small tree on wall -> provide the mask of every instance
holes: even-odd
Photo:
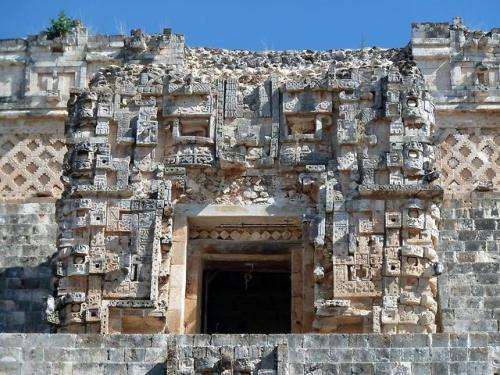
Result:
[[[78,25],[79,21],[75,19],[66,16],[63,10],[58,15],[58,17],[54,19],[50,19],[50,26],[45,30],[47,37],[47,39],[52,40],[58,37],[65,36],[70,30]]]

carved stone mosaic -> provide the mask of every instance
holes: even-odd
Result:
[[[90,83],[90,88],[73,92],[68,104],[66,135],[68,150],[64,162],[65,189],[59,217],[58,291],[48,318],[64,332],[126,332],[129,325],[142,321],[147,332],[167,332],[173,243],[183,241],[176,228],[176,207],[220,206],[263,207],[269,211],[290,205],[301,208],[303,228],[265,225],[266,215],[258,227],[247,227],[192,224],[185,240],[244,241],[298,241],[312,260],[311,272],[301,275],[314,287],[311,302],[312,326],[318,332],[346,332],[423,333],[436,331],[436,275],[442,271],[435,250],[438,232],[440,189],[433,181],[437,179],[433,139],[434,123],[433,105],[421,74],[405,53],[378,55],[376,50],[364,60],[324,64],[299,77],[262,70],[248,77],[234,69],[218,75],[213,72],[209,58],[197,70],[155,64],[102,68]]]

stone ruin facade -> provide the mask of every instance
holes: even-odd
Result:
[[[141,333],[137,340],[168,356],[161,359],[168,374],[230,371],[225,366],[246,363],[241,373],[281,374],[358,373],[430,374],[464,373],[495,374],[500,368],[500,283],[500,198],[499,194],[500,30],[471,31],[457,17],[450,23],[413,23],[411,43],[406,48],[315,51],[247,51],[186,47],[183,36],[168,29],[155,36],[134,29],[130,36],[92,36],[80,25],[66,36],[49,42],[42,34],[22,39],[0,41],[0,210],[0,240],[5,256],[0,259],[0,332],[54,332],[78,335],[49,335],[45,350],[44,358],[55,366],[59,346],[75,345],[73,355],[60,354],[69,363],[79,363],[91,373],[99,373],[79,357],[82,333],[109,334]],[[266,333],[304,333],[285,336],[163,335],[227,332],[207,324],[207,276],[214,270],[244,273],[245,283],[261,270],[289,275],[289,289],[282,289],[290,310],[262,330]],[[222,311],[242,302],[223,293],[214,299]],[[97,345],[121,348],[133,345],[102,337]],[[28,334],[22,343],[7,340],[5,345],[22,350],[32,342]],[[125,350],[118,363],[127,362],[144,362]],[[261,311],[278,310],[277,306],[262,304]],[[264,287],[280,289],[271,282]]]
[[[360,58],[361,63],[332,61],[297,78],[267,70],[250,76],[228,66],[220,75],[205,71],[205,56],[194,55],[201,68],[176,67],[160,64],[114,66],[101,69],[91,81],[88,89],[73,91],[69,100],[66,133],[67,153],[63,164],[65,189],[58,218],[60,231],[57,273],[59,278],[53,319],[61,332],[94,332],[101,333],[140,332],[147,327],[153,332],[198,331],[200,295],[195,285],[198,275],[192,259],[220,253],[228,246],[246,249],[227,254],[226,261],[253,257],[252,244],[268,249],[269,255],[285,249],[298,274],[293,281],[293,331],[413,333],[436,332],[437,276],[442,270],[436,251],[442,189],[435,183],[434,106],[423,77],[406,50],[383,53],[369,52]],[[190,216],[199,209],[213,213]],[[259,262],[266,262],[268,254],[261,254]]]

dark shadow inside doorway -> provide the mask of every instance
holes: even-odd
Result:
[[[261,272],[248,270],[206,269],[203,276],[202,332],[210,334],[215,333],[225,333],[229,334],[242,333],[258,333],[262,334],[285,333],[291,333],[291,283],[290,272]]]

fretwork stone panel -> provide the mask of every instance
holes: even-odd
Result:
[[[439,155],[437,167],[441,174],[441,184],[445,189],[447,193],[466,193],[478,188],[498,191],[500,184],[500,176],[498,172],[500,167],[500,132],[495,128],[470,127],[472,128],[441,128],[438,133]]]
[[[63,158],[66,151],[64,138],[57,134],[0,134],[0,201],[22,201],[28,198],[44,196],[60,198],[63,188],[61,180]]]

